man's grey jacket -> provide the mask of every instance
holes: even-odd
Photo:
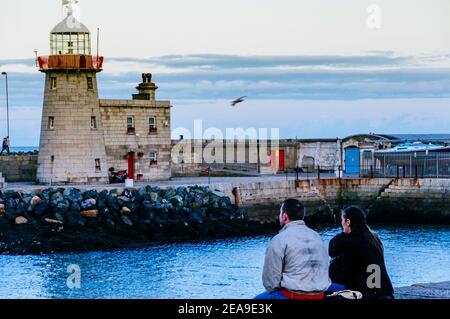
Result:
[[[331,284],[329,277],[328,270],[329,261],[328,254],[320,235],[305,225],[304,221],[293,221],[283,227],[283,229],[272,240],[267,250],[263,272],[263,285],[269,293],[282,288],[295,292],[322,292],[327,290]]]

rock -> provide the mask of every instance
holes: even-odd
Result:
[[[97,202],[95,199],[91,198],[84,200],[81,204],[82,209],[85,210],[92,210],[96,208]]]
[[[125,189],[123,192],[122,196],[124,196],[130,199],[134,197],[134,193],[133,190],[129,189]]]
[[[35,196],[31,199],[30,203],[31,205],[36,206],[42,201],[40,197],[36,196]]]
[[[183,203],[183,199],[180,195],[176,195],[176,196],[170,198],[169,201],[172,205],[176,206],[184,204]]]
[[[15,210],[14,208],[9,208],[7,209],[6,209],[4,214],[7,219],[12,222],[16,220],[15,219],[19,216],[18,215]]]
[[[45,201],[50,201],[51,193],[52,193],[52,189],[50,188],[51,189],[47,189],[43,190],[41,194],[41,198],[47,200]]]
[[[58,220],[46,218],[45,217],[44,221],[50,224],[62,224],[64,223]]]
[[[127,207],[122,207],[121,212],[122,215],[129,215],[131,212],[131,210]]]
[[[49,209],[49,208],[47,200],[43,200],[36,206],[35,211],[35,215],[41,217],[48,213]]]
[[[56,203],[64,200],[64,198],[62,194],[63,193],[57,192],[56,192],[51,195],[51,201],[52,203]]]
[[[124,215],[120,217],[122,218],[121,219],[123,223],[131,227],[133,226],[133,224],[129,217],[125,215]]]
[[[203,223],[204,217],[203,219],[203,215],[201,211],[192,211],[189,216],[189,219],[198,223]]]
[[[4,214],[5,212],[5,205],[4,204],[0,204],[0,215]]]
[[[66,200],[61,200],[63,201],[59,201],[56,206],[56,210],[63,212],[65,212],[69,210],[70,206],[69,202]]]
[[[151,201],[156,202],[157,202],[159,197],[158,193],[154,192],[151,192],[150,195]]]
[[[128,197],[124,196],[121,196],[117,197],[118,202],[123,205],[125,203],[130,203],[131,201],[132,200]]]
[[[96,218],[98,215],[98,210],[88,210],[80,212],[80,216],[84,217],[85,218]]]
[[[17,205],[18,205],[19,201],[13,198],[6,198],[5,207],[5,209],[12,208],[12,209],[16,209]]]
[[[60,221],[62,223],[66,222],[65,221],[64,214],[61,212],[56,212],[55,215],[56,220]]]
[[[228,196],[224,193],[218,190],[217,190],[210,191],[212,192],[210,193],[214,195],[221,198],[223,197],[227,197]]]
[[[18,217],[16,217],[15,220],[15,224],[17,225],[26,224],[28,223],[28,219],[24,218],[26,217],[20,216]]]
[[[73,202],[70,206],[69,210],[70,209],[72,211],[80,212],[82,210],[80,204],[77,203],[79,202]]]
[[[85,220],[81,217],[79,212],[69,211],[66,215],[67,221],[69,225],[73,226],[77,226],[81,227],[85,225]]]
[[[83,197],[80,190],[73,188],[67,188],[63,193],[64,198],[68,199],[69,200],[73,203],[80,202],[83,200]]]
[[[97,199],[98,197],[98,192],[95,190],[89,190],[83,193],[83,197],[85,200],[88,199]]]

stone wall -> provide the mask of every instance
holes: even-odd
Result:
[[[298,166],[303,168],[314,167],[320,166],[324,168],[332,168],[337,167],[341,165],[341,146],[340,140],[306,141],[299,141],[298,154]]]
[[[12,155],[8,156],[0,156],[0,171],[5,181],[9,183],[14,182],[35,182],[37,169],[38,155]],[[0,182],[1,184],[1,177]]]
[[[100,108],[103,124],[105,145],[108,165],[108,169],[112,167],[117,170],[128,170],[128,154],[133,152],[135,160],[135,180],[151,181],[166,180],[171,177],[171,150],[170,127],[170,101],[142,100],[100,100]],[[134,132],[128,132],[127,127],[127,117],[134,117]],[[149,117],[156,117],[156,131],[150,132],[149,125]],[[157,163],[150,163],[150,152],[157,152]]]
[[[218,184],[210,186],[225,193],[237,203],[241,205],[250,211],[250,217],[262,221],[272,221],[278,217],[280,205],[285,199],[292,198],[298,198],[304,203],[307,209],[306,215],[317,220],[328,221],[333,221],[335,213],[345,206],[352,204],[356,204],[361,206],[367,208],[379,197],[381,192],[393,181],[389,179],[322,179],[320,180],[282,181],[272,182],[248,183],[238,183]]]
[[[447,223],[450,219],[450,179],[399,179],[393,181],[380,195],[369,209],[371,214],[378,220],[387,220],[433,223]]]

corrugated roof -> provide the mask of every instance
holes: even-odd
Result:
[[[51,33],[88,33],[90,32],[88,28],[83,24],[76,19],[73,15],[68,15],[66,18],[59,23],[52,29]]]

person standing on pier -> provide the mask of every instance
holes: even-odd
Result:
[[[334,290],[341,290],[348,289],[361,292],[364,299],[393,299],[393,295],[394,291],[386,269],[384,257],[384,251],[382,243],[378,236],[367,225],[365,212],[359,207],[355,206],[350,206],[341,211],[341,224],[343,228],[343,232],[335,236],[329,243],[329,254],[332,259],[329,270],[329,275],[333,282],[329,290],[333,287],[338,287]]]
[[[265,260],[262,278],[266,292],[259,295],[254,299],[324,299],[324,293],[330,286],[331,282],[328,276],[328,255],[325,247],[320,235],[305,225],[304,219],[305,215],[305,208],[301,202],[295,199],[288,199],[281,206],[279,218],[280,224],[283,228],[272,240],[267,250]]]
[[[0,155],[3,155],[3,152],[6,151],[8,155],[10,155],[9,140],[9,136],[8,136],[3,139],[2,147],[2,151],[1,149]]]

